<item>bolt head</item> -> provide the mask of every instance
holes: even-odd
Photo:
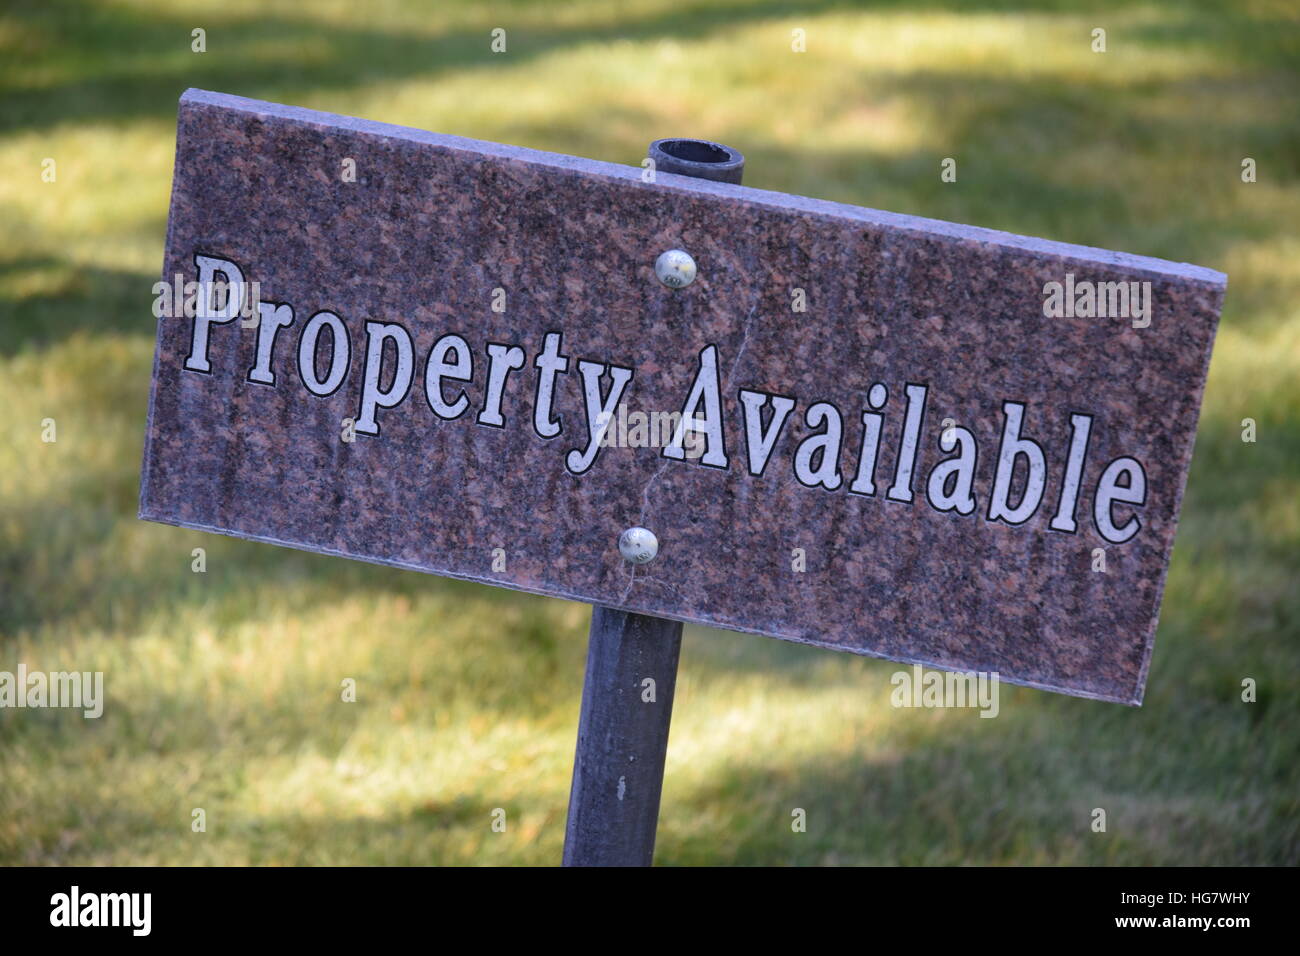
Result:
[[[656,557],[658,550],[658,541],[656,535],[648,529],[641,527],[632,527],[623,531],[618,540],[619,551],[625,560],[633,564],[646,564]]]
[[[673,249],[661,253],[655,264],[656,275],[663,285],[679,290],[689,285],[695,280],[697,272],[696,264],[691,254],[679,249]]]

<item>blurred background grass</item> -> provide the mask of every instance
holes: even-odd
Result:
[[[586,607],[137,522],[138,471],[154,336],[150,289],[160,271],[178,95],[192,86],[635,165],[652,137],[684,134],[727,142],[747,153],[746,184],[1213,266],[1231,276],[1145,702],[1140,710],[1004,686],[1001,717],[890,708],[889,664],[749,636],[687,628],[656,855],[660,863],[1300,863],[1300,136],[1300,13],[1295,2],[1001,2],[997,0],[790,4],[757,0],[636,0],[624,3],[103,2],[10,0],[0,25],[0,670],[104,670],[108,705],[97,722],[65,711],[0,711],[0,863],[556,863],[560,854],[588,624]],[[958,183],[940,183],[939,162],[958,159]],[[339,703],[342,678],[358,680],[357,703]],[[1090,832],[1091,808],[1107,809],[1108,833]],[[1240,702],[1242,678],[1259,681],[1258,703]],[[507,29],[507,54],[490,53],[489,32]],[[1258,161],[1258,183],[1241,183],[1242,158]],[[1239,440],[1244,417],[1258,421],[1258,443]],[[192,548],[207,548],[207,573],[191,572]],[[57,420],[58,442],[41,443],[42,419]],[[1093,28],[1106,28],[1108,53],[1091,52]],[[193,28],[207,30],[207,53],[190,52]],[[207,811],[207,833],[190,832],[194,807]],[[794,807],[807,810],[807,833],[790,831]],[[807,53],[791,52],[793,29],[806,30]],[[490,830],[495,807],[507,810],[507,832]],[[56,159],[57,182],[41,182],[44,158]]]

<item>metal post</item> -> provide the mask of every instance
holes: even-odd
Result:
[[[596,606],[593,611],[563,858],[566,866],[649,866],[652,860],[681,639],[682,623]]]
[[[652,861],[682,632],[682,623],[598,606],[593,611],[569,806],[563,862],[565,866],[649,866]],[[659,171],[740,184],[745,157],[732,148],[700,140],[666,139],[650,143],[649,156]],[[654,556],[634,558],[625,550],[628,560],[649,560]]]

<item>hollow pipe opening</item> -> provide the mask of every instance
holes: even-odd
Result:
[[[744,157],[739,151],[725,145],[697,139],[667,138],[654,141],[649,145],[648,156],[655,162],[655,170],[740,185],[743,175]]]

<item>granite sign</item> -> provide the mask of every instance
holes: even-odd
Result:
[[[1207,269],[397,127],[200,91],[183,96],[163,277],[155,291],[159,328],[141,492],[143,518],[951,670],[996,671],[1003,680],[1100,699],[1140,703],[1225,279]],[[636,525],[653,530],[660,553],[640,567],[619,556],[619,533]],[[662,274],[668,253],[690,267],[679,281]]]

